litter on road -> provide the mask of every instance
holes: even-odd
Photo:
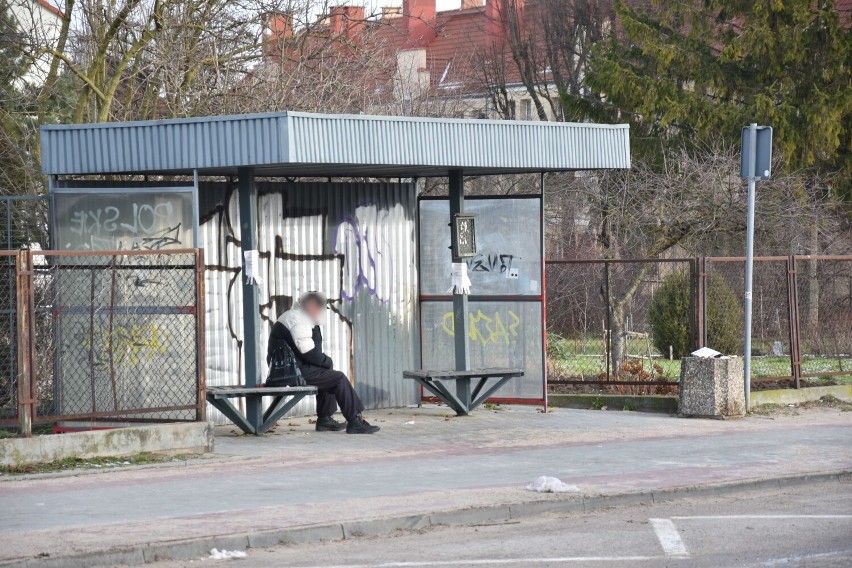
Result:
[[[580,492],[579,488],[575,485],[566,484],[557,478],[545,476],[540,476],[525,488],[529,490],[544,493],[559,493]]]

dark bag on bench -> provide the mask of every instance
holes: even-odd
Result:
[[[264,386],[269,387],[286,387],[305,386],[306,384],[293,351],[286,342],[280,341],[269,354],[269,374]]]

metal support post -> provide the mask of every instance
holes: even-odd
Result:
[[[469,332],[468,315],[468,297],[454,290],[453,299],[454,332],[455,352],[455,366],[458,371],[470,370],[469,360],[468,337]],[[449,175],[449,190],[450,222],[455,214],[464,213],[464,197],[463,174],[462,170],[450,170]],[[456,382],[457,392],[458,397],[468,406],[470,402],[470,380],[461,379]],[[452,262],[457,263],[465,261],[461,258],[453,257]]]
[[[250,387],[257,386],[259,375],[258,361],[261,354],[259,346],[260,321],[258,291],[255,283],[250,284],[241,276],[243,297],[243,346],[245,377],[245,386]],[[244,252],[256,249],[257,243],[257,213],[257,193],[253,168],[240,168],[238,172],[241,252],[245,263]],[[262,425],[262,397],[246,397],[246,419],[255,429]]]
[[[745,283],[745,291],[744,295],[745,309],[744,383],[746,412],[750,407],[752,320],[752,296],[753,262],[754,218],[755,200],[756,171],[757,149],[757,123],[751,123],[749,127],[749,143],[748,202]]]

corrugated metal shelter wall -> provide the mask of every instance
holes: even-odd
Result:
[[[265,346],[271,324],[303,291],[320,290],[328,294],[331,304],[324,327],[325,346],[337,369],[348,373],[368,408],[390,407],[416,403],[420,394],[413,384],[401,380],[402,369],[418,367],[419,346],[416,233],[416,188],[414,184],[262,183],[258,185],[258,245],[262,260],[259,310],[266,325],[261,331],[261,344]],[[210,386],[243,382],[242,356],[241,269],[238,200],[236,184],[202,184],[200,238],[205,250],[207,269],[207,381]],[[313,413],[313,398],[297,407],[296,414]],[[222,424],[226,420],[210,408],[210,418]]]

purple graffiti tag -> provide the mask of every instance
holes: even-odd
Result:
[[[391,273],[390,259],[381,250],[381,224],[388,221],[388,211],[378,209],[373,205],[359,207],[355,215],[344,215],[337,225],[334,241],[335,245],[334,253],[343,256],[341,297],[347,301],[352,301],[360,290],[365,290],[372,297],[384,302],[390,299],[389,285],[382,285],[384,276]]]

